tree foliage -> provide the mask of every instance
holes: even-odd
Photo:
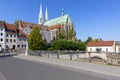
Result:
[[[65,31],[62,29],[61,28],[58,35],[58,39],[66,39]]]
[[[81,50],[82,51],[86,49],[86,44],[82,42],[76,42],[64,39],[61,39],[57,40],[53,42],[51,47],[55,50]]]
[[[88,42],[92,41],[92,37],[89,36],[85,42],[87,45]]]
[[[96,42],[101,41],[103,40],[100,38],[96,39],[93,39],[92,42]]]
[[[43,50],[45,47],[45,43],[43,39],[42,41],[42,35],[40,34],[40,30],[38,26],[34,26],[34,27],[29,36],[28,41],[28,45],[30,50]]]
[[[69,32],[68,36],[69,40],[72,40],[73,36],[73,30],[71,30],[73,29],[69,30]]]
[[[80,41],[76,42],[78,49],[78,50],[83,51],[87,50],[86,49],[86,43],[84,42],[78,42]]]

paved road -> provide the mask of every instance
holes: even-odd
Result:
[[[19,59],[18,59],[11,57],[2,57],[4,58],[0,58],[0,80],[120,80],[120,78],[118,78],[110,76],[99,74],[91,72],[90,72],[83,70],[79,70],[70,68],[62,67],[55,65],[48,64],[41,62],[36,62],[30,61]]]

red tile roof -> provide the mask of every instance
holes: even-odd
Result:
[[[8,30],[9,29],[10,29],[16,32],[17,32],[16,29],[16,28],[13,24],[5,23]]]
[[[23,35],[21,36],[17,36],[20,37],[28,38],[28,35],[23,32],[24,31],[18,30],[18,34]]]
[[[27,22],[19,20],[19,26],[23,27],[21,28],[28,27],[33,28],[34,26],[38,26],[40,28],[44,27],[44,25],[34,24],[36,23]]]
[[[4,21],[0,21],[0,27],[5,27]]]
[[[48,27],[48,30],[59,29],[62,27],[60,24],[59,24],[52,26]]]
[[[90,42],[86,45],[90,47],[91,46],[112,46],[114,43],[114,41],[100,41],[96,42]]]

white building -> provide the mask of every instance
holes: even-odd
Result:
[[[13,24],[5,23],[6,30],[5,33],[6,34],[5,37],[6,42],[5,40],[6,49],[7,47],[11,49],[16,49],[17,45],[16,47],[17,41],[17,31],[14,25]]]
[[[25,50],[26,46],[27,38],[29,36],[26,36],[23,32],[19,30],[17,36],[17,48],[19,49],[20,48],[24,48]]]
[[[26,46],[27,36],[23,33],[16,29],[16,27],[12,24],[7,23],[3,21],[0,21],[0,51],[3,47],[3,49],[10,49],[25,48]]]
[[[0,50],[3,48],[5,48],[5,22],[1,21],[0,22]]]
[[[95,42],[89,42],[87,45],[87,51],[90,52],[114,52],[119,53],[120,51],[120,43],[115,41],[99,41]]]

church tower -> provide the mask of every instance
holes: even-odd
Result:
[[[42,10],[42,4],[40,4],[40,12],[39,13],[38,24],[43,24],[44,22],[44,20]]]
[[[45,19],[45,21],[48,21],[48,10],[46,6],[46,8]]]

